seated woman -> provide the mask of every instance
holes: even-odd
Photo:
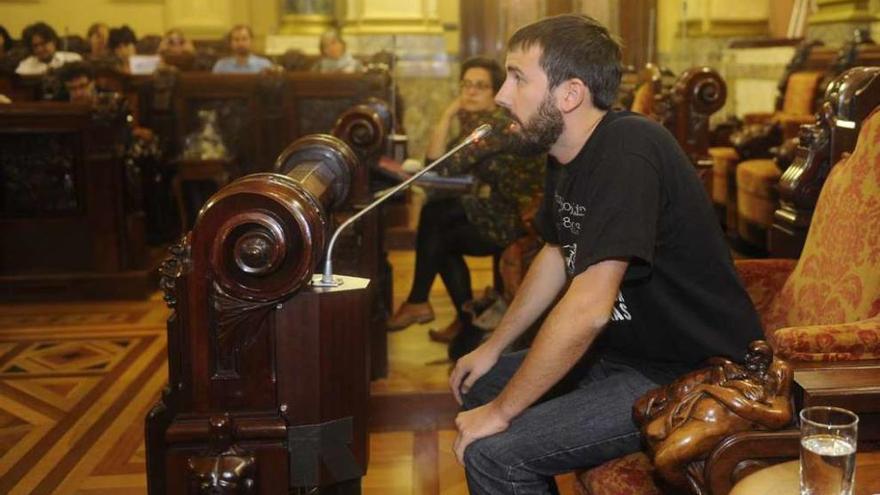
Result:
[[[23,31],[22,40],[29,51],[30,55],[19,63],[15,72],[21,75],[43,75],[51,69],[56,69],[67,63],[81,60],[82,58],[79,54],[71,52],[61,51],[57,49],[59,45],[59,37],[53,28],[44,22],[37,22],[26,27]]]
[[[346,44],[334,28],[323,33],[320,39],[320,46],[321,58],[317,63],[313,69],[319,72],[336,72],[351,73],[358,72],[363,70],[363,65],[346,51]]]
[[[542,187],[545,156],[521,157],[506,153],[511,119],[503,108],[496,106],[493,97],[504,81],[504,72],[494,60],[483,58],[474,58],[464,62],[461,69],[460,94],[445,110],[434,131],[426,153],[428,160],[436,159],[480,125],[490,123],[494,130],[489,136],[453,155],[437,168],[445,175],[472,174],[477,180],[477,193],[429,201],[422,209],[417,233],[415,276],[408,299],[388,321],[388,329],[402,329],[413,323],[424,323],[435,319],[428,297],[435,276],[439,273],[450,295],[458,316],[445,330],[431,333],[431,339],[448,342],[462,326],[462,305],[472,298],[470,274],[463,255],[487,256],[497,254],[524,232],[519,212]],[[450,130],[457,118],[460,132],[450,140]]]

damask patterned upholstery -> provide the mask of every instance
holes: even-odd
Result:
[[[642,451],[613,460],[580,475],[575,485],[575,493],[579,495],[661,495],[661,492],[654,483],[653,476],[654,469],[648,457]]]
[[[764,313],[765,329],[769,341],[780,354],[790,359],[818,361],[880,358],[880,111],[875,110],[864,122],[853,154],[834,166],[820,193],[802,255],[792,274]]]
[[[747,290],[761,316],[767,338],[778,355],[792,361],[836,361],[880,358],[880,107],[865,120],[854,153],[834,166],[820,193],[809,233],[800,260],[765,259],[761,260],[737,260],[736,266]],[[627,494],[652,495],[660,493],[653,481],[653,470],[645,453],[637,453],[610,461],[577,476],[576,491],[583,495]]]

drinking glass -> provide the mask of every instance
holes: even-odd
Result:
[[[800,465],[800,495],[852,495],[854,482],[858,416],[852,412],[842,408],[819,406],[806,408],[800,411],[801,430]]]

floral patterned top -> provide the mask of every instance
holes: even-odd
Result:
[[[506,109],[498,107],[493,111],[477,112],[459,111],[460,133],[448,144],[447,149],[458,143],[480,125],[487,123],[492,125],[493,131],[490,135],[453,155],[438,167],[440,175],[473,175],[477,181],[476,193],[464,195],[461,200],[469,222],[478,227],[489,239],[500,247],[505,247],[523,234],[524,230],[520,214],[532,201],[536,194],[542,192],[546,159],[546,155],[520,156],[507,152],[511,137],[510,125],[512,121]]]

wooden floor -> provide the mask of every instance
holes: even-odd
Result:
[[[0,305],[0,494],[145,494],[143,419],[167,380],[165,333],[166,308],[158,292],[146,302],[122,302]],[[454,404],[445,385],[449,368],[445,347],[427,339],[427,328],[445,326],[454,317],[452,307],[438,280],[430,296],[438,320],[389,334],[389,378],[373,382],[372,432],[370,437],[371,463],[363,482],[364,494],[467,494],[463,471],[452,454]],[[406,297],[412,274],[413,252],[397,250],[390,255],[394,267],[396,304]],[[469,258],[475,291],[491,284],[491,258]],[[559,481],[563,493],[572,493],[570,476]]]

